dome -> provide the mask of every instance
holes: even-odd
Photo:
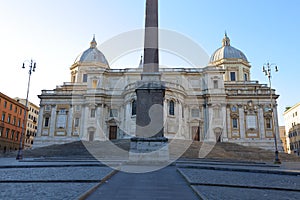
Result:
[[[230,40],[226,33],[225,32],[225,36],[222,42],[222,47],[216,50],[213,54],[210,59],[210,63],[213,63],[223,59],[242,59],[243,61],[248,62],[247,58],[243,52],[231,46],[230,45]]]
[[[90,62],[94,63],[98,63],[109,66],[108,62],[105,57],[103,53],[97,49],[97,43],[95,39],[95,37],[93,37],[93,39],[90,44],[90,48],[85,51],[78,56],[75,61],[76,64],[77,62],[84,63],[90,63]]]

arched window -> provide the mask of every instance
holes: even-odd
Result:
[[[174,114],[175,103],[172,99],[169,103],[169,115],[174,115],[175,113]]]
[[[131,111],[133,112],[131,112],[133,117],[135,114],[136,116],[136,100],[133,100],[131,104]]]

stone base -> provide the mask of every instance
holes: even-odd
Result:
[[[169,156],[168,139],[164,137],[160,137],[162,138],[132,138],[131,140],[129,156],[129,162],[136,163],[142,163],[140,164],[147,163],[154,164],[158,163],[159,164],[163,162],[169,162]]]

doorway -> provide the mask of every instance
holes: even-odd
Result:
[[[192,129],[192,139],[195,141],[200,141],[200,127],[198,126],[193,126]]]
[[[89,141],[90,142],[94,141],[94,137],[95,135],[94,131],[90,131],[89,134],[89,139],[88,137]]]
[[[109,129],[109,140],[113,140],[117,139],[117,126],[110,126]]]

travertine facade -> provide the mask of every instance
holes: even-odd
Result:
[[[274,107],[274,128],[272,124],[272,116],[270,110],[270,88],[250,79],[250,65],[245,55],[240,51],[231,46],[229,38],[225,34],[222,47],[217,50],[211,57],[210,63],[204,68],[160,68],[161,80],[165,82],[164,115],[164,135],[168,138],[175,138],[191,140],[223,141],[274,149],[274,143],[273,132],[279,135],[276,101],[278,97],[273,89]],[[39,98],[41,98],[37,138],[35,142],[36,146],[75,141],[80,139],[85,140],[103,140],[129,138],[135,136],[136,92],[136,82],[140,80],[142,68],[110,69],[109,64],[105,57],[97,48],[97,44],[94,37],[89,48],[81,54],[70,68],[71,74],[71,82],[67,82],[53,90],[43,90]]]

